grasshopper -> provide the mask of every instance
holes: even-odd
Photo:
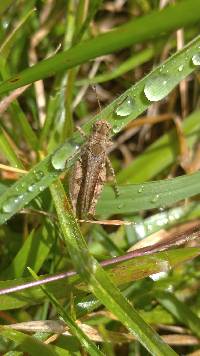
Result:
[[[98,199],[103,187],[103,185],[106,180],[108,170],[114,179],[114,187],[117,196],[118,192],[113,168],[107,154],[108,149],[112,144],[109,138],[111,126],[106,120],[100,120],[95,122],[92,128],[92,131],[85,144],[81,154],[72,171],[70,179],[70,185],[69,187],[71,200],[73,209],[76,215],[80,219],[93,218],[95,214],[95,210]]]

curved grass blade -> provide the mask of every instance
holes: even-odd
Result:
[[[177,4],[168,7],[161,11],[154,11],[148,15],[132,21],[113,30],[89,40],[82,42],[70,49],[41,62],[34,66],[25,70],[17,75],[4,82],[0,86],[0,94],[4,93],[43,78],[51,76],[60,71],[72,68],[93,58],[117,51],[139,42],[143,42],[153,38],[157,38],[173,31],[181,27],[188,26],[195,23],[200,20],[199,5],[199,0],[184,0]]]
[[[108,120],[112,126],[113,130],[113,134],[119,132],[125,125],[144,111],[151,105],[151,101],[148,101],[144,93],[144,88],[146,83],[160,76],[168,76],[169,91],[173,89],[176,84],[189,74],[194,71],[195,67],[192,62],[192,56],[199,51],[200,41],[200,35],[180,51],[178,52],[140,81],[135,85],[129,89],[86,124],[83,127],[87,134],[95,121],[103,118]],[[0,223],[4,222],[21,209],[35,197],[44,189],[50,185],[63,171],[71,166],[80,153],[78,146],[82,140],[77,132],[73,138],[67,141],[57,150],[35,166],[25,177],[23,177],[0,197]],[[116,109],[128,98],[132,99],[134,103],[132,111],[127,117],[123,118],[116,115]],[[184,64],[182,72],[177,69]],[[187,132],[193,132],[193,125]],[[175,76],[174,69],[176,63],[177,71]],[[167,140],[165,141],[170,144],[171,142]],[[9,207],[5,209],[7,203]]]
[[[119,186],[119,197],[116,197],[112,187],[106,186],[103,191],[101,197],[98,202],[96,210],[97,214],[108,216],[110,214],[127,214],[139,211],[157,208],[164,208],[184,199],[191,197],[200,193],[200,172],[189,175],[185,175],[175,178],[134,185],[129,184],[125,186]]]
[[[127,300],[111,280],[108,275],[98,263],[90,254],[87,248],[87,246],[76,221],[72,214],[70,206],[66,198],[65,192],[59,180],[51,186],[51,192],[57,212],[61,230],[65,244],[77,271],[81,277],[88,285],[93,294],[127,327],[130,332],[134,334],[143,345],[151,354],[161,356],[177,355],[159,336],[151,327],[147,325],[134,308]]]

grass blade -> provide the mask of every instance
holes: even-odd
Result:
[[[123,296],[117,288],[112,282],[105,271],[101,267],[98,263],[89,253],[84,239],[74,218],[70,207],[65,195],[64,189],[59,181],[58,181],[51,186],[51,191],[54,202],[56,208],[61,229],[66,246],[77,271],[85,282],[88,284],[91,290],[95,295],[109,310],[113,312],[126,327],[132,332],[151,354],[156,355],[177,355],[167,344],[165,344],[162,340],[143,320],[136,311]]]

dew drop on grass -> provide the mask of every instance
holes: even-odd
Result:
[[[41,171],[35,171],[34,174],[36,178],[38,181],[42,179],[44,175],[45,174]]]
[[[79,148],[78,144],[77,146],[76,144],[75,146],[68,143],[66,143],[54,153],[51,159],[51,162],[55,170],[64,170],[66,166],[66,162],[69,155],[74,154]]]
[[[156,203],[159,199],[160,196],[158,195],[160,194],[156,194],[152,199],[152,203]]]
[[[3,211],[6,213],[10,213],[14,211],[12,210],[16,210],[20,205],[23,199],[23,195],[19,195],[19,196],[9,198],[3,205]]]
[[[123,122],[120,121],[120,125],[118,124],[114,125],[112,129],[113,133],[115,134],[119,132],[120,132],[120,131],[123,127]]]
[[[195,54],[192,56],[192,61],[195,66],[200,66],[200,52]]]
[[[35,187],[34,183],[32,186],[31,184],[28,188],[28,191],[31,192],[33,192],[35,188]]]
[[[183,64],[178,67],[178,71],[181,72],[183,70],[184,66]]]
[[[134,102],[132,98],[133,97],[127,96],[118,106],[115,110],[115,112],[117,115],[118,116],[124,117],[130,115],[132,112],[134,108]]]
[[[144,190],[144,186],[143,185],[138,189],[138,193],[142,193]]]
[[[63,146],[62,148],[55,152],[55,153],[52,157],[51,161],[53,166],[56,170],[63,170],[65,168],[66,160],[66,152]]]
[[[163,74],[156,76],[153,78],[149,78],[146,83],[145,86],[144,91],[145,95],[149,101],[158,101],[162,99],[171,91],[173,87],[172,85],[173,85],[170,79],[167,75]]]

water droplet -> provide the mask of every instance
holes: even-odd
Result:
[[[120,125],[118,124],[114,125],[112,129],[113,133],[115,133],[115,134],[119,132],[122,128],[123,126],[123,122],[120,121]]]
[[[35,171],[34,174],[36,178],[38,181],[43,178],[44,174],[42,171]]]
[[[195,54],[192,56],[192,61],[195,66],[200,66],[200,52]]]
[[[138,189],[138,193],[142,193],[144,190],[144,186],[143,185]]]
[[[121,117],[127,116],[131,114],[134,108],[134,102],[132,98],[133,97],[127,96],[119,105],[115,110],[115,113],[119,116],[123,116]]]
[[[169,222],[168,218],[163,216],[164,217],[160,217],[157,221],[157,226],[161,227],[162,226],[167,225]]]
[[[53,166],[56,170],[61,170],[65,169],[66,165],[66,162],[69,156],[70,155],[74,154],[79,148],[79,146],[77,145],[73,145],[69,143],[66,143],[54,153],[51,159],[51,162]]]
[[[153,78],[149,78],[149,80],[147,80],[144,90],[145,95],[149,101],[158,101],[164,98],[170,92],[173,87],[173,80],[172,83],[170,79],[167,75],[163,74],[162,75],[156,76]]]
[[[28,188],[28,191],[31,192],[33,192],[35,188],[35,187],[34,183],[32,186],[31,184]]]
[[[9,22],[8,21],[4,19],[3,21],[2,19],[2,25],[5,30],[8,28],[9,24]]]
[[[113,133],[118,133],[119,132],[119,128],[116,124],[116,126],[114,125],[112,129]]]
[[[136,223],[135,226],[135,230],[139,239],[143,239],[146,235],[146,231],[145,227],[143,223]]]
[[[39,192],[40,190],[42,192],[45,188],[45,186],[40,186],[39,188]]]
[[[14,211],[12,210],[16,210],[20,205],[23,199],[23,195],[20,195],[20,196],[9,198],[3,205],[3,211],[6,213],[10,213]]]
[[[152,203],[153,203],[157,202],[160,196],[158,195],[160,194],[156,194],[152,199]]]
[[[169,270],[170,272],[171,267],[169,263],[169,261],[165,260],[157,260],[156,262],[156,266],[157,264],[159,271],[160,269],[160,272],[150,275],[150,278],[155,281],[157,281],[163,278],[167,277]]]
[[[182,71],[184,67],[183,64],[178,67],[178,71],[181,72]]]

